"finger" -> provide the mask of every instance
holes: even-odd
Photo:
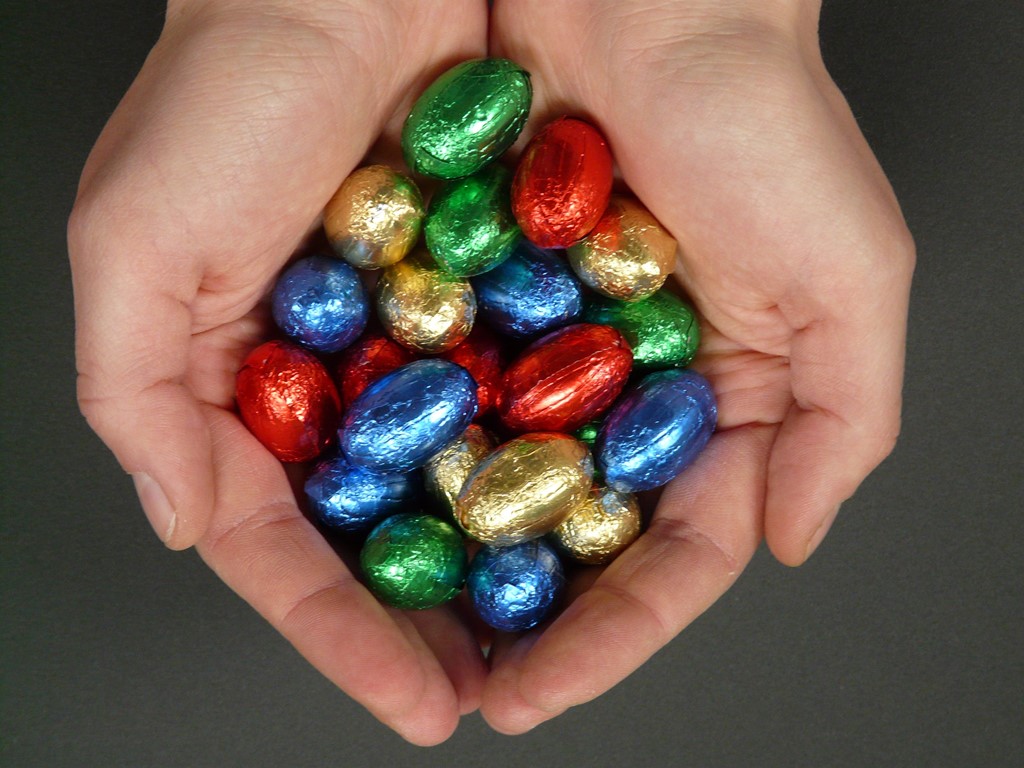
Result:
[[[410,742],[422,745],[437,744],[450,736],[459,721],[458,700],[447,675],[421,638],[400,628],[382,605],[353,577],[330,546],[298,510],[283,469],[234,416],[211,406],[202,406],[210,428],[218,493],[215,516],[209,529],[197,546],[199,553],[218,576],[269,621],[319,671]]]
[[[478,710],[488,667],[474,632],[460,614],[457,606],[447,605],[423,611],[403,612],[393,611],[409,623],[440,663],[452,685],[458,698],[459,712],[462,716]]]
[[[408,62],[391,53],[403,46],[337,39],[310,24],[260,13],[206,14],[199,7],[175,15],[90,156],[69,227],[69,248],[74,276],[80,403],[89,422],[136,481],[143,506],[158,535],[172,548],[188,547],[203,534],[215,501],[210,442],[190,378],[191,336],[241,318],[267,290],[274,275],[297,246],[342,178],[358,163],[423,58],[437,55],[424,45]],[[435,42],[460,53],[461,30]],[[358,26],[355,12],[347,14],[348,23]]]
[[[666,488],[649,530],[605,570],[588,590],[579,596],[543,634],[529,633],[495,663],[484,694],[481,712],[495,729],[505,733],[521,733],[571,707],[591,700],[621,681],[704,611],[728,589],[751,558],[760,539],[766,460],[775,430],[769,426],[746,426],[717,434],[696,463]]]
[[[795,400],[782,424],[770,458],[767,486],[765,529],[767,542],[775,556],[784,564],[799,565],[811,555],[831,526],[843,501],[850,497],[868,474],[892,451],[899,433],[909,273],[900,274],[901,270],[887,274],[880,284],[861,286],[869,291],[859,299],[855,316],[834,316],[809,325],[795,335],[790,352],[791,384]]]

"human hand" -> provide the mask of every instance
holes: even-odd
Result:
[[[436,75],[459,60],[484,54],[487,6],[473,0],[432,5],[326,0],[305,3],[237,0],[170,1],[164,33],[98,141],[85,168],[68,232],[76,305],[79,400],[88,421],[134,478],[143,506],[158,535],[175,550],[195,545],[212,569],[277,628],[321,672],[408,740],[421,744],[441,742],[454,730],[460,713],[476,709],[486,667],[476,641],[451,607],[410,614],[384,608],[364,589],[299,510],[284,467],[249,434],[232,411],[235,375],[244,356],[265,338],[269,325],[264,298],[281,268],[312,230],[326,201],[383,131],[394,136],[411,99]]]
[[[703,343],[695,366],[710,378],[719,400],[719,430],[697,462],[663,491],[648,531],[604,571],[589,573],[571,605],[550,626],[495,646],[481,710],[497,730],[516,734],[606,691],[639,666],[728,590],[764,538],[780,562],[798,566],[818,547],[842,503],[893,447],[898,432],[908,296],[914,261],[913,245],[890,187],[821,60],[817,40],[817,4],[809,0],[557,3],[498,0],[493,7],[491,55],[511,57],[532,73],[535,96],[529,134],[561,113],[591,118],[605,133],[625,181],[682,245],[675,278],[702,314]]]

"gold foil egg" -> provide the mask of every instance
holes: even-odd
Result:
[[[424,251],[417,251],[401,261],[386,268],[377,285],[377,313],[386,331],[394,340],[414,350],[427,353],[438,353],[446,351],[461,343],[471,332],[476,312],[476,303],[473,290],[468,280],[456,277],[438,268]]]
[[[448,513],[454,515],[456,500],[472,470],[487,456],[493,451],[497,444],[495,438],[480,426],[474,424],[469,426],[462,436],[448,445],[428,460],[423,469],[426,490]]]
[[[641,528],[641,511],[635,496],[608,488],[595,486],[584,501],[552,532],[552,537],[559,548],[578,562],[594,565],[606,563],[612,560],[639,536]]]
[[[628,301],[639,300],[651,295],[659,289],[674,269],[677,244],[674,239],[646,208],[634,199],[615,195],[595,228],[579,243],[570,247],[567,252],[571,264],[578,277],[591,288],[611,298]]]
[[[479,464],[466,481],[456,503],[456,520],[469,535],[486,544],[506,546],[536,538],[553,530],[587,497],[593,477],[593,463],[587,447],[573,438],[559,433],[539,432],[523,435],[504,444]]]
[[[348,176],[328,203],[323,213],[324,229],[335,252],[353,266],[365,269],[378,269],[398,262],[413,248],[419,236],[425,214],[424,203],[420,192],[413,181],[402,173],[383,165],[373,165],[357,169]]]

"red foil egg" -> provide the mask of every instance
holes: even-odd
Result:
[[[504,424],[515,432],[549,431],[572,432],[605,411],[617,398],[628,378],[632,365],[632,353],[628,343],[619,331],[608,326],[592,324],[576,324],[558,330],[541,338],[528,347],[506,370],[498,400],[498,413]]]
[[[499,341],[493,334],[480,324],[476,324],[467,338],[451,350],[439,356],[462,366],[471,374],[478,386],[477,396],[478,400],[477,419],[492,410],[496,404],[498,393],[501,386],[504,367],[504,360]]]
[[[602,135],[592,125],[577,119],[563,117],[549,124],[531,140],[520,159],[513,182],[512,195],[513,212],[524,234],[530,241],[543,248],[565,248],[581,240],[595,227],[609,203],[613,178],[611,153]]]
[[[336,365],[335,371],[344,410],[347,411],[352,402],[372,383],[384,375],[415,360],[416,356],[412,352],[385,335],[372,333],[364,336],[347,349]]]
[[[296,462],[313,459],[331,442],[337,430],[340,414],[340,402],[336,388],[326,368],[312,353],[288,342],[270,341],[256,348],[246,358],[236,377],[236,399],[243,422],[259,441],[281,461]]]

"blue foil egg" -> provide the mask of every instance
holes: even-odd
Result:
[[[417,507],[420,501],[419,478],[416,473],[379,473],[351,464],[342,454],[318,463],[303,487],[311,509],[319,521],[328,529],[352,532],[367,530],[386,517]]]
[[[477,383],[462,366],[440,359],[423,359],[400,367],[371,384],[352,403],[339,430],[339,443],[342,451],[351,463],[377,471],[404,472],[421,467],[434,454],[465,431],[477,411]]]
[[[340,259],[321,255],[315,255],[298,260],[282,273],[273,290],[271,300],[274,322],[292,339],[312,350],[327,353],[340,351],[353,342],[365,329],[369,312],[369,300],[356,270]]]
[[[472,279],[479,315],[495,330],[517,338],[525,338],[574,322],[582,312],[582,296],[581,285],[565,260],[550,251],[545,251],[523,240],[510,257],[495,268]]]
[[[475,609],[483,621],[498,630],[510,632],[526,630],[540,623],[556,605],[564,590],[565,579],[562,565],[552,545],[543,539],[534,539],[514,546],[481,548],[472,561],[467,579],[467,588]]]
[[[706,445],[715,429],[717,418],[716,400],[709,382],[697,372],[689,370],[666,370],[647,375],[637,385],[626,391],[605,418],[594,445],[597,464],[604,475],[606,484],[616,490],[625,493],[656,488],[670,481],[691,463]]]

